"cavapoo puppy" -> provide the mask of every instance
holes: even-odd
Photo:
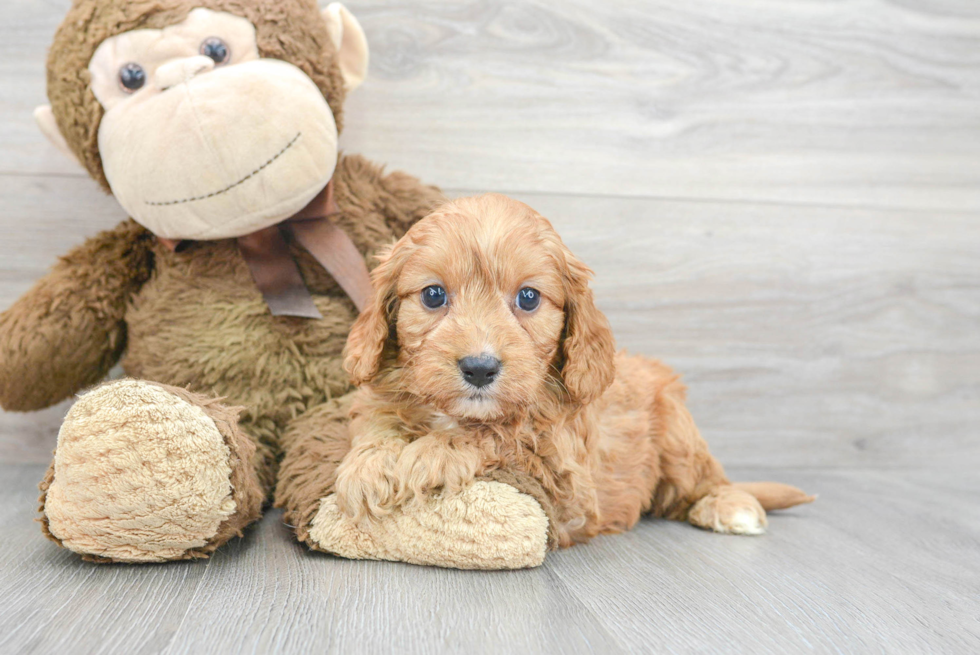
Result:
[[[489,471],[511,470],[536,478],[554,505],[552,542],[564,547],[598,535],[630,529],[645,512],[725,533],[758,534],[767,526],[765,510],[784,508],[813,500],[797,488],[775,483],[732,484],[707,448],[684,404],[685,391],[677,376],[661,362],[616,351],[609,324],[595,305],[588,285],[592,272],[567,249],[549,222],[528,206],[499,194],[451,201],[412,227],[383,257],[373,276],[376,297],[351,328],[344,365],[360,389],[351,413],[351,448],[338,468],[335,489],[341,510],[357,519],[382,515],[396,505],[418,501],[435,492],[454,493]]]

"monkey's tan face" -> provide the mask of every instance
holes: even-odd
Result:
[[[104,40],[89,64],[92,91],[105,110],[97,136],[104,170],[115,197],[133,218],[159,236],[174,239],[215,239],[241,236],[279,222],[299,211],[322,190],[333,174],[337,155],[337,129],[331,109],[314,82],[297,67],[284,61],[260,58],[253,25],[245,18],[206,9],[194,9],[183,22],[158,30],[135,30]]]

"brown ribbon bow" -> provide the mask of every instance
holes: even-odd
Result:
[[[359,311],[363,310],[372,293],[370,277],[363,257],[347,233],[332,222],[330,217],[339,213],[333,194],[334,184],[332,180],[306,207],[286,221],[238,238],[238,245],[254,280],[272,314],[276,316],[294,316],[318,319],[323,317],[317,308],[296,262],[290,253],[285,234],[289,234],[321,264],[352,300]],[[158,238],[160,242],[175,251],[180,241]]]

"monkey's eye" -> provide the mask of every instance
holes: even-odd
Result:
[[[146,74],[143,68],[138,64],[132,62],[126,64],[120,68],[119,75],[119,81],[123,88],[128,92],[134,92],[139,89],[145,84],[146,78]]]
[[[437,309],[447,304],[447,293],[443,287],[436,285],[431,285],[422,290],[421,295],[421,301],[424,306],[430,309]]]
[[[218,65],[222,64],[228,61],[230,54],[229,48],[224,41],[217,37],[211,37],[202,42],[199,53],[210,58]]]
[[[540,305],[540,293],[536,290],[529,287],[524,287],[518,293],[516,299],[516,303],[519,308],[528,312],[534,311]]]

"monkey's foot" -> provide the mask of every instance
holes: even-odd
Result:
[[[148,562],[205,557],[260,515],[263,494],[251,462],[255,447],[236,425],[237,412],[205,397],[176,388],[134,380],[123,380],[103,385],[82,396],[70,410],[61,429],[54,460],[40,486],[42,522],[46,534],[61,545],[95,561]]]
[[[548,519],[538,501],[509,485],[491,481],[477,481],[458,494],[446,497],[434,496],[422,503],[399,507],[382,518],[356,523],[338,509],[334,493],[322,499],[309,531],[308,544],[317,549],[352,559],[377,559],[462,569],[514,569],[538,566],[543,562],[548,544]]]
[[[749,493],[731,486],[720,486],[694,504],[688,513],[688,521],[693,525],[721,533],[751,535],[757,535],[765,532],[767,525],[766,513],[757,499]]]

